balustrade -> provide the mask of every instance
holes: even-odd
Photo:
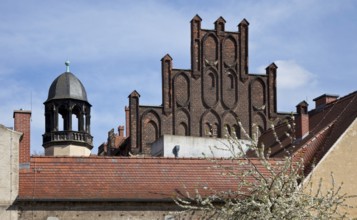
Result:
[[[54,132],[50,132],[43,135],[43,143],[45,144],[49,142],[54,142],[71,141],[85,143],[92,145],[93,138],[90,134],[82,132],[70,131],[58,131]]]

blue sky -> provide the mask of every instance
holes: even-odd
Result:
[[[237,25],[244,17],[250,22],[249,31],[249,73],[263,73],[266,66],[275,61],[278,67],[278,111],[289,112],[294,111],[297,103],[307,99],[310,109],[314,107],[313,98],[325,93],[343,96],[356,90],[357,74],[356,68],[357,58],[357,1],[349,0],[332,1],[318,0],[276,1],[223,1],[219,0],[191,1],[125,1],[117,0],[99,1],[81,0],[73,1],[67,0],[27,1],[0,0],[0,124],[13,127],[13,109],[32,109],[31,140],[32,152],[42,152],[42,135],[44,131],[44,108],[43,103],[47,98],[49,86],[56,77],[65,71],[64,63],[68,58],[71,62],[71,70],[83,83],[87,91],[89,101],[92,105],[92,134],[94,138],[93,154],[97,152],[97,147],[107,139],[107,132],[125,122],[124,115],[124,106],[128,104],[128,96],[135,88],[141,95],[140,104],[161,105],[161,66],[160,59],[168,52],[173,59],[174,68],[190,69],[190,20],[198,13],[202,19],[202,29],[213,29],[215,20],[221,16],[227,21],[226,30],[237,31]]]

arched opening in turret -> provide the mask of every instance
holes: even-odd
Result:
[[[83,115],[79,106],[75,106],[72,111],[72,130],[75,131],[83,131],[83,119],[82,115]]]
[[[57,121],[58,125],[58,131],[64,131],[64,120],[62,115],[61,114],[59,118],[58,116],[58,123]]]
[[[73,113],[72,116],[72,131],[79,131],[79,122],[78,117],[77,115]]]
[[[60,106],[58,112],[59,115],[58,120],[58,131],[64,131],[68,130],[69,126],[68,119],[68,112],[66,108],[64,107],[66,106]]]
[[[86,132],[90,130],[87,128],[87,116],[85,113],[83,116],[83,131]]]

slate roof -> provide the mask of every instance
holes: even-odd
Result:
[[[235,190],[237,180],[233,178],[228,178],[221,175],[222,169],[214,168],[214,163],[205,159],[144,158],[102,157],[31,157],[30,169],[23,169],[20,171],[19,190],[19,200],[54,201],[83,201],[154,201],[173,201],[172,198],[179,194],[185,194],[187,189],[192,195],[196,189],[201,191],[203,195],[212,191],[202,192],[204,186],[219,191]],[[245,168],[240,166],[235,166],[238,160],[231,160],[223,159],[218,162],[225,166],[234,166],[239,173]],[[266,173],[263,168],[256,159],[255,162],[261,171]]]
[[[48,94],[48,98],[45,102],[55,99],[73,99],[80,100],[88,102],[86,90],[81,82],[73,73],[69,72],[64,72],[55,79],[52,83],[49,90]]]

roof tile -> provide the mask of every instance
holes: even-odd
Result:
[[[220,191],[234,190],[237,185],[236,179],[221,176],[222,169],[213,168],[214,164],[213,162],[203,159],[182,158],[178,159],[172,158],[140,158],[96,157],[32,157],[31,162],[30,169],[26,171],[20,171],[19,200],[69,200],[142,200],[171,199],[177,192],[185,193],[184,185],[190,193],[205,186]],[[235,160],[225,160],[219,159],[218,164],[225,166],[234,166],[238,173],[245,169],[244,166],[238,166]],[[258,159],[252,159],[260,167],[264,173],[264,168],[260,165]]]

